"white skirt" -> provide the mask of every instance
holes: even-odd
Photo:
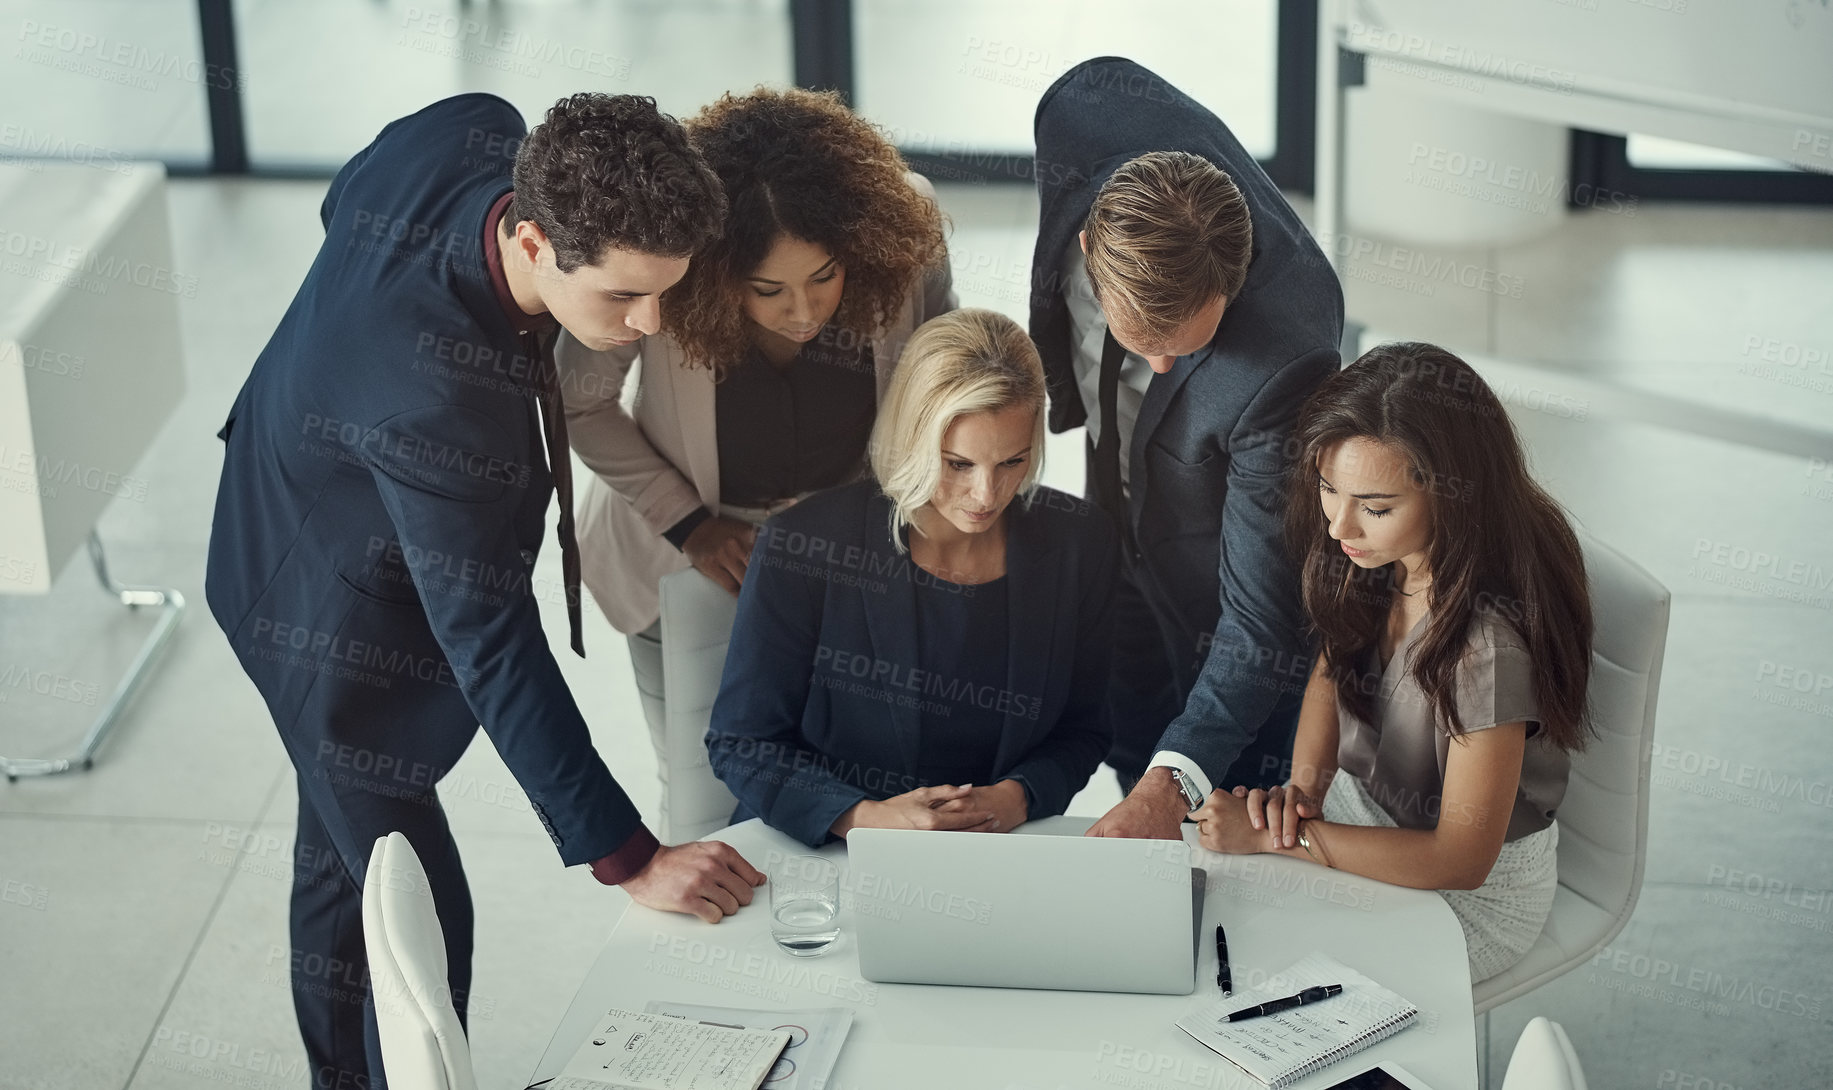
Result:
[[[1514,965],[1535,944],[1551,911],[1557,882],[1556,867],[1557,824],[1504,844],[1488,877],[1476,890],[1438,890],[1457,917],[1465,938],[1472,983],[1487,979]],[[1366,826],[1394,827],[1396,823],[1373,799],[1359,779],[1346,773],[1336,776],[1323,803],[1323,816],[1326,821]]]

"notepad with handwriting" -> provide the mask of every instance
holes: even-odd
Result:
[[[1315,952],[1256,988],[1239,991],[1175,1022],[1179,1028],[1271,1088],[1283,1087],[1407,1027],[1419,1011],[1412,1003],[1327,955]],[[1307,987],[1342,984],[1342,994],[1270,1015],[1237,1022],[1223,1021],[1226,1014],[1295,994]]]
[[[613,1009],[599,1019],[592,1033],[551,1085],[549,1090],[758,1090],[791,1038],[786,1030],[762,1030],[666,1016]]]

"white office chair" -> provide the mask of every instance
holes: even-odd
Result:
[[[698,571],[692,568],[665,575],[660,581],[660,630],[664,676],[665,719],[663,752],[659,761],[662,785],[659,839],[669,845],[697,840],[727,825],[738,801],[712,771],[705,742],[711,709],[719,688],[736,611],[736,598]]]
[[[1588,1085],[1573,1047],[1562,1026],[1543,1017],[1535,1017],[1525,1027],[1516,1045],[1503,1081],[1502,1090],[1588,1090]]]
[[[1580,530],[1579,536],[1589,578],[1595,627],[1589,701],[1597,733],[1583,752],[1573,756],[1567,794],[1558,810],[1557,889],[1549,918],[1534,946],[1511,968],[1473,986],[1480,1050],[1486,1068],[1489,1011],[1586,963],[1621,931],[1635,907],[1644,871],[1651,749],[1671,595],[1656,579],[1624,556]]]
[[[389,1084],[395,1090],[477,1090],[467,1041],[452,1002],[444,940],[425,871],[411,845],[400,832],[376,840],[366,874],[363,893],[364,933],[384,1064]]]

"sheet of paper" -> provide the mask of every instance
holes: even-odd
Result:
[[[646,1012],[747,1028],[789,1031],[789,1044],[762,1083],[765,1090],[823,1090],[839,1056],[839,1052],[853,1020],[853,1012],[842,1007],[795,1010],[767,1010],[720,1007],[652,1000],[645,1008]]]
[[[612,1010],[599,1020],[593,1032],[551,1086],[551,1090],[756,1090],[790,1039],[789,1032],[735,1028],[653,1014]]]

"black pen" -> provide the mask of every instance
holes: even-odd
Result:
[[[1215,932],[1215,944],[1218,963],[1217,972],[1217,984],[1223,995],[1228,997],[1232,992],[1232,981],[1225,935],[1221,925],[1217,925]]]
[[[1342,992],[1342,985],[1311,986],[1292,996],[1265,1002],[1258,1005],[1228,1014],[1222,1021],[1234,1022],[1272,1014],[1294,1007],[1336,996]]]

